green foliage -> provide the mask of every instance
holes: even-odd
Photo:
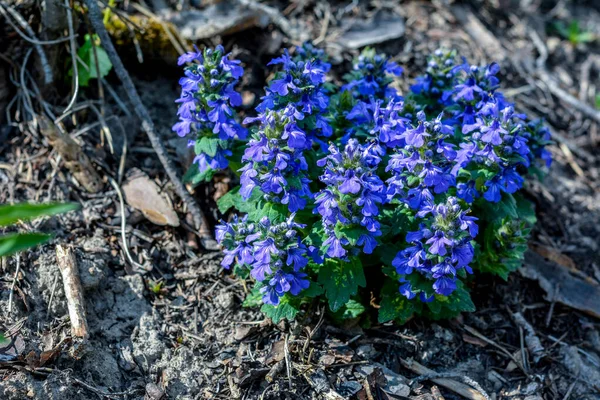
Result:
[[[426,317],[434,320],[454,318],[458,316],[462,312],[471,312],[475,311],[475,306],[471,298],[462,281],[457,280],[457,289],[449,296],[435,295],[435,301],[428,303],[426,303],[427,307],[424,307],[422,315]]]
[[[347,303],[351,297],[357,294],[358,288],[367,286],[362,264],[358,258],[353,258],[348,262],[332,259],[327,259],[319,271],[318,282],[322,284],[331,310],[335,312]]]
[[[409,320],[413,315],[415,311],[415,306],[420,305],[408,299],[400,294],[398,290],[398,284],[391,280],[387,280],[381,292],[381,301],[378,313],[378,321],[381,323],[395,321],[401,324]]]
[[[100,44],[100,41],[97,35],[90,36],[88,33],[85,37],[85,42],[78,50],[77,55],[78,57],[77,68],[79,84],[84,87],[88,87],[90,79],[96,79],[105,77],[109,73],[113,66],[106,52]],[[69,76],[73,75],[72,68],[69,72]]]
[[[264,304],[262,305],[261,310],[263,313],[275,323],[279,323],[282,319],[293,320],[299,312],[298,305],[298,299],[292,299],[289,295],[285,295],[281,300],[279,305],[275,306]]]
[[[0,257],[6,256],[20,251],[46,242],[53,237],[50,235],[38,233],[23,233],[21,234],[13,234],[0,236]]]
[[[573,19],[567,27],[564,22],[560,21],[556,21],[552,23],[551,27],[561,36],[572,44],[577,45],[583,43],[588,43],[592,42],[596,40],[596,35],[592,32],[584,30],[580,27],[579,21]]]
[[[502,201],[495,204],[484,202],[478,202],[482,214],[490,217],[480,225],[482,230],[480,244],[487,251],[477,251],[473,268],[480,271],[497,275],[506,280],[510,272],[517,270],[522,264],[524,254],[527,249],[527,241],[530,232],[536,220],[533,204],[518,194],[503,196]]]
[[[195,187],[196,186],[203,182],[207,182],[211,180],[215,176],[216,171],[208,167],[205,171],[201,171],[195,163],[190,166],[186,172],[183,177],[183,182],[188,183]]]
[[[0,227],[5,227],[16,223],[20,221],[25,222],[39,217],[50,216],[79,209],[79,205],[74,203],[65,203],[36,204],[22,203],[23,204],[7,205],[0,205]]]
[[[43,216],[49,216],[78,209],[79,205],[74,203],[60,204],[55,203],[49,204],[30,204],[24,203],[13,205],[4,205],[0,206],[0,227],[5,227],[16,223],[20,221],[25,222]],[[39,233],[14,233],[9,235],[0,236],[0,257],[9,255],[17,252],[43,243],[51,239],[51,235]]]

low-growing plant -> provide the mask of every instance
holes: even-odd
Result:
[[[380,323],[394,320],[402,324],[415,314],[435,319],[456,316],[459,312],[475,310],[469,294],[475,273],[491,273],[505,278],[521,264],[530,230],[535,221],[532,204],[519,193],[527,176],[551,163],[550,153],[543,147],[550,141],[549,132],[540,121],[528,121],[499,91],[498,64],[478,66],[459,61],[454,51],[438,50],[430,57],[425,71],[403,96],[391,85],[404,71],[395,62],[369,48],[362,52],[341,85],[327,77],[331,68],[323,51],[306,44],[269,62],[276,70],[253,116],[243,120],[248,129],[238,123],[235,109],[242,101],[235,87],[244,71],[221,47],[191,52],[181,57],[180,64],[186,63],[177,122],[173,129],[196,149],[196,163],[187,175],[194,183],[209,179],[217,171],[228,167],[239,176],[240,184],[217,202],[222,214],[232,208],[238,211],[229,222],[224,221],[216,228],[216,237],[224,249],[223,267],[253,283],[245,301],[246,306],[259,306],[273,321],[296,318],[305,308],[304,303],[326,302],[335,319],[364,317],[365,324],[376,309]]]

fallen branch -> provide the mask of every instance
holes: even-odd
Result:
[[[402,365],[411,371],[422,376],[413,380],[413,381],[424,380],[430,380],[437,384],[458,394],[467,399],[474,400],[490,400],[489,395],[483,390],[479,384],[470,378],[461,376],[460,378],[469,383],[472,387],[457,381],[442,377],[445,376],[449,376],[456,377],[456,374],[439,374],[433,371],[413,360],[408,360],[400,359]]]
[[[79,144],[67,134],[60,131],[49,119],[42,115],[39,115],[38,120],[41,134],[48,140],[50,144],[60,155],[63,159],[67,168],[71,173],[77,182],[81,184],[89,193],[98,193],[103,187],[102,179]]]
[[[148,111],[142,102],[140,97],[112,42],[110,37],[103,23],[103,18],[100,10],[97,4],[96,0],[85,0],[86,5],[88,6],[90,22],[98,35],[109,58],[114,67],[116,73],[119,77],[130,100],[133,104],[136,115],[142,120],[142,128],[146,133],[157,155],[175,188],[177,193],[187,206],[189,211],[193,217],[196,229],[200,229],[203,224],[203,213],[178,176],[175,170],[164,146],[156,131],[155,127]]]
[[[88,337],[88,328],[85,309],[83,290],[81,285],[77,263],[73,249],[69,247],[61,245],[57,245],[56,250],[56,255],[58,264],[62,277],[72,330],[72,335],[79,337],[84,339]]]

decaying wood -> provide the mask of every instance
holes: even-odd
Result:
[[[84,299],[82,286],[80,281],[78,268],[76,259],[72,248],[64,245],[57,245],[56,250],[56,255],[58,264],[62,277],[64,288],[72,329],[72,335],[81,338],[87,338],[88,334],[88,328],[86,316]]]
[[[585,280],[578,276],[574,276],[568,268],[551,261],[546,260],[541,256],[529,250],[525,256],[525,260],[524,267],[518,271],[526,278],[537,280],[542,288],[547,294],[549,301],[555,301],[581,311],[600,319],[600,285],[594,284],[592,280]]]
[[[87,156],[83,151],[80,145],[67,134],[61,132],[50,120],[43,116],[39,116],[39,124],[42,135],[46,137],[52,147],[60,154],[64,161],[67,168],[84,189],[91,193],[98,193],[103,187],[102,179]]]
[[[443,378],[432,378],[431,381],[445,388],[454,392],[467,399],[476,400],[489,400],[489,397],[479,391],[474,389],[467,385],[451,379]],[[424,366],[413,360],[406,360],[400,359],[401,363],[404,367],[417,374],[422,375],[436,375],[436,372]]]

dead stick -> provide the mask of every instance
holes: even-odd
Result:
[[[46,137],[50,144],[62,157],[68,170],[69,170],[77,182],[83,186],[88,193],[98,193],[103,187],[102,179],[79,144],[67,134],[60,131],[53,122],[44,116],[40,115],[38,119],[40,131],[44,137]]]
[[[71,247],[61,245],[57,245],[56,250],[57,261],[62,277],[72,329],[72,335],[86,339],[88,335],[88,327],[86,317],[83,290],[81,284],[75,255]]]
[[[489,400],[489,396],[474,389],[465,384],[456,381],[451,379],[441,378],[432,378],[431,381],[456,393],[468,399],[475,400]],[[401,363],[404,367],[417,374],[422,375],[436,375],[435,371],[431,370],[424,366],[413,360],[406,360],[400,359]]]
[[[192,197],[178,176],[175,170],[164,146],[155,129],[153,122],[147,109],[142,102],[140,97],[129,75],[116,51],[109,35],[104,26],[101,12],[97,4],[96,0],[84,0],[88,8],[90,21],[101,41],[103,47],[107,53],[117,75],[120,79],[131,102],[134,106],[135,113],[142,120],[142,128],[146,133],[157,155],[175,188],[177,193],[187,206],[194,219],[195,228],[199,230],[203,223],[203,215],[201,210],[196,202]]]

